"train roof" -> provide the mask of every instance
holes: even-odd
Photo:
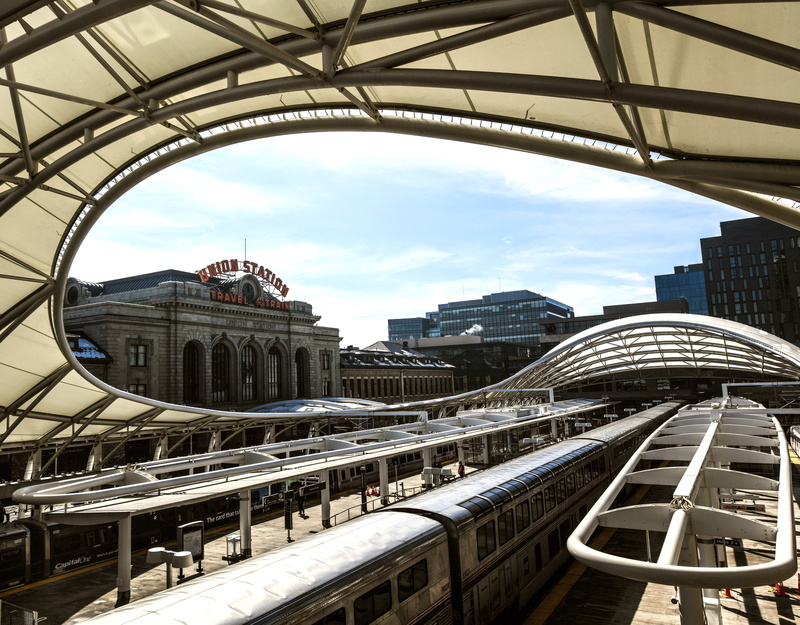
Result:
[[[572,438],[525,455],[483,472],[473,474],[448,486],[418,497],[412,500],[387,507],[387,511],[399,507],[441,514],[458,522],[466,521],[470,516],[477,518],[510,501],[514,493],[538,487],[549,477],[581,460],[594,451],[603,448],[605,444],[592,440],[576,440]]]
[[[598,449],[604,448],[613,441],[640,430],[655,420],[660,421],[664,414],[675,409],[680,403],[667,403],[634,416],[627,417],[599,427],[585,433],[506,462],[490,470],[459,481],[446,489],[438,489],[433,493],[416,498],[409,502],[394,504],[407,509],[415,509],[442,514],[458,522],[468,519],[469,514],[476,519],[503,505],[522,490],[530,490],[539,486],[549,477],[573,465]]]
[[[186,623],[191,624],[210,622],[220,625],[249,622],[254,615],[266,615],[296,603],[319,602],[319,596],[327,593],[330,600],[335,600],[330,588],[334,583],[341,584],[349,574],[357,574],[360,567],[369,563],[373,572],[376,561],[393,555],[400,551],[406,552],[419,543],[443,533],[439,523],[425,518],[405,515],[401,524],[394,515],[374,514],[361,517],[263,555],[248,559],[207,576],[196,579],[116,609],[97,618],[105,625]]]

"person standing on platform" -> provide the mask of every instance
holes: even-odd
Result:
[[[295,491],[295,495],[294,499],[296,499],[298,508],[298,515],[302,518],[307,518],[305,514],[304,501],[304,497],[302,493],[302,485],[299,481],[295,481],[291,483],[291,488]]]
[[[459,478],[461,478],[465,477],[465,469],[463,463],[459,461],[457,469],[457,471]]]

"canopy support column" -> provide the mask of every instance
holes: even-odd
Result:
[[[118,607],[129,603],[131,598],[131,559],[132,523],[131,516],[129,515],[118,521],[118,563],[117,586],[117,601],[114,607]]]

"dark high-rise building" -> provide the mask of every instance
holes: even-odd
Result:
[[[690,265],[674,267],[674,274],[655,275],[655,284],[657,301],[671,301],[683,298],[689,303],[689,312],[693,314],[708,315],[708,310],[705,279],[705,272],[703,263],[698,263]]]
[[[427,313],[425,317],[404,318],[392,319],[388,319],[388,336],[390,341],[399,341],[412,339],[416,339],[440,336],[439,331],[438,319],[439,315],[438,313]]]
[[[800,344],[798,300],[800,296],[800,231],[764,218],[758,217],[720,223],[721,236],[700,239],[706,277],[706,286],[709,315],[733,320],[764,330],[793,343]]]

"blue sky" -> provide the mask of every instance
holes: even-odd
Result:
[[[637,177],[519,152],[413,137],[367,133],[313,133],[255,141],[219,150],[170,168],[145,181],[110,208],[88,236],[69,272],[73,276],[94,282],[170,268],[192,271],[224,258],[244,259],[246,239],[247,259],[269,267],[291,287],[288,298],[312,303],[321,325],[339,327],[343,345],[364,346],[387,337],[387,318],[422,316],[444,302],[478,298],[492,292],[529,289],[573,306],[577,315],[600,314],[602,306],[655,300],[654,275],[673,272],[673,266],[700,262],[699,238],[719,235],[719,221],[749,217],[749,213]]]

